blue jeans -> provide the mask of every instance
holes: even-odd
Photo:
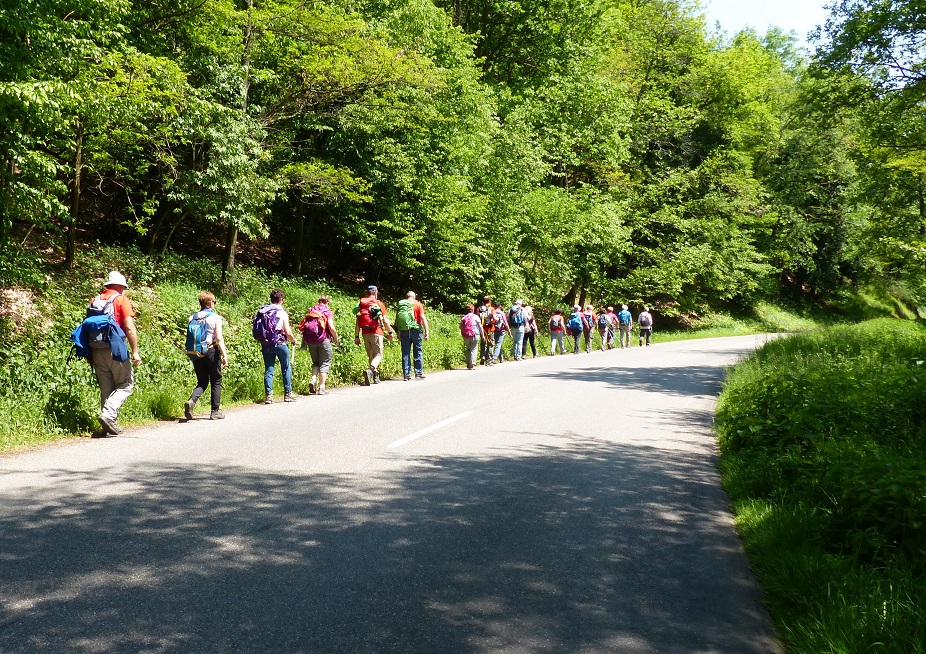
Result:
[[[287,394],[292,392],[292,371],[290,363],[290,350],[287,344],[283,343],[272,347],[263,347],[262,350],[265,366],[265,372],[264,379],[265,391],[268,395],[272,393],[274,372],[276,359],[278,358],[280,362],[281,373],[284,386],[284,390]]]
[[[511,334],[513,342],[513,359],[518,360],[522,359],[524,332],[524,325],[511,325]]]
[[[502,344],[504,339],[505,333],[503,332],[495,332],[495,342],[493,354],[493,358],[497,361],[501,361],[502,353]]]
[[[423,329],[412,329],[408,330],[400,331],[400,338],[402,358],[403,373],[405,377],[410,377],[412,368],[412,357],[414,361],[414,370],[416,375],[423,375],[423,354],[422,350],[423,340]]]

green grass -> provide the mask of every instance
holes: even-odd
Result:
[[[747,551],[766,591],[767,601],[791,653],[847,652],[923,653],[926,649],[926,408],[923,398],[926,390],[926,328],[919,324],[881,319],[849,326],[839,326],[772,342],[732,371],[719,400],[716,423],[722,451],[721,469]]]

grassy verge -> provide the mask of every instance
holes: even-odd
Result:
[[[747,550],[765,587],[768,603],[791,653],[874,652],[913,654],[926,652],[926,402],[926,327],[912,323],[881,319],[849,326],[835,327],[771,343],[732,371],[718,404],[717,425],[722,451],[721,468]]]

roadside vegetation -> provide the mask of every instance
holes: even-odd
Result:
[[[915,322],[880,319],[849,325],[838,326],[771,342],[732,371],[718,403],[717,420],[724,484],[731,495],[738,525],[782,636],[793,654],[876,652],[910,654],[926,653],[926,367],[926,327]]]

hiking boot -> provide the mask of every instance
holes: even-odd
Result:
[[[314,383],[315,382],[310,382],[309,387],[309,394],[316,394],[316,387]]]
[[[193,420],[193,409],[196,403],[192,399],[184,402],[184,415],[187,420]]]
[[[293,393],[291,392],[287,392],[284,396],[284,402],[294,402],[297,400],[297,396]]]
[[[104,415],[99,415],[98,421],[106,433],[113,435],[117,435],[122,434],[124,430],[114,421],[112,421]]]
[[[273,404],[273,394],[269,392],[266,396],[264,403],[265,405]]]
[[[210,420],[220,420],[225,418],[225,414],[220,410],[213,410],[210,415]]]
[[[374,385],[375,384],[379,384],[380,382],[380,377],[377,371],[373,369],[372,373],[372,377]]]
[[[415,375],[416,379],[424,379],[425,377],[425,375],[423,374],[417,374]]]
[[[411,377],[410,375],[404,375],[403,379],[405,380],[403,381],[408,381],[412,378]]]
[[[370,386],[372,382],[373,378],[373,373],[372,369],[368,368],[364,370],[364,386]]]

